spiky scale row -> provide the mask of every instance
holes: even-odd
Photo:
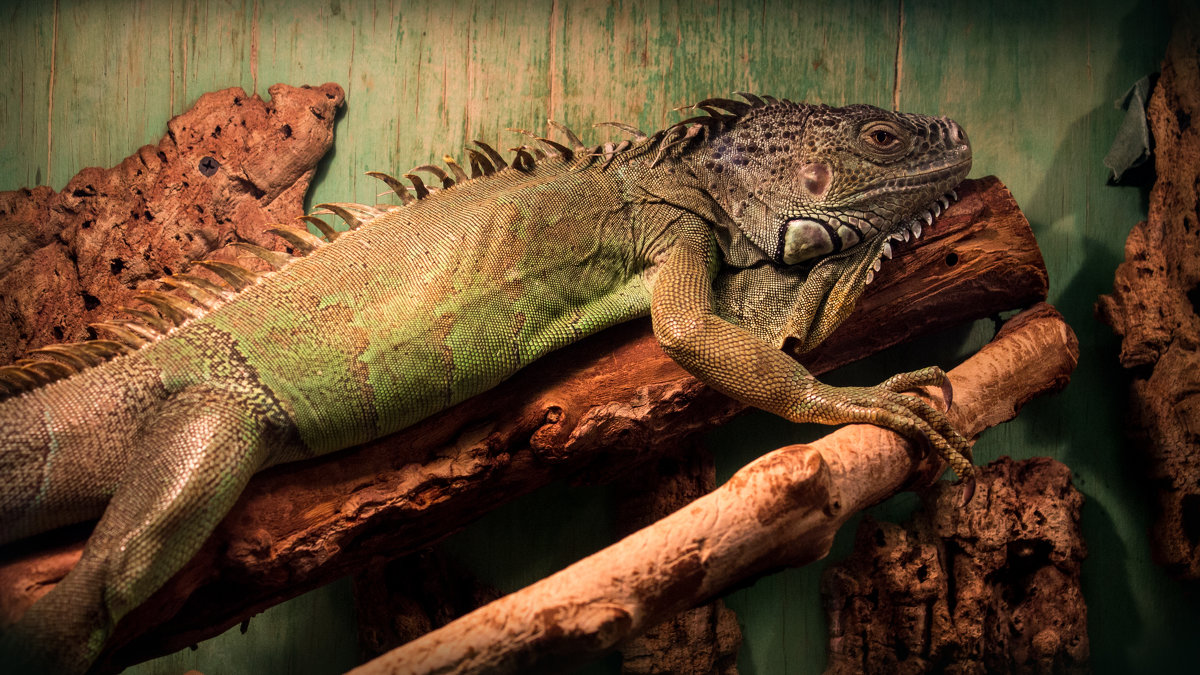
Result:
[[[336,240],[341,233],[323,220],[313,215],[304,215],[297,218],[314,226],[320,231],[327,241],[331,243]]]
[[[336,215],[344,221],[350,229],[358,229],[363,224],[364,218],[368,220],[380,214],[369,207],[355,204],[343,203],[322,203],[315,206],[317,214],[328,212]]]
[[[86,342],[60,345],[50,345],[31,351],[36,355],[48,357],[44,359],[22,359],[13,365],[0,367],[0,388],[8,397],[74,374],[84,369],[101,363],[115,356],[131,351],[130,347],[122,343],[106,340],[94,340]]]
[[[174,296],[154,291],[137,291],[137,299],[155,308],[159,314],[176,325],[180,325],[189,319],[198,316],[199,312],[188,303]]]
[[[99,332],[103,331],[111,334],[121,342],[129,345],[135,348],[140,348],[151,342],[156,337],[153,335],[147,335],[130,327],[126,322],[96,322],[88,325],[93,329]]]
[[[443,156],[443,161],[451,170],[455,177],[456,181],[461,182],[467,181],[470,177],[456,161],[454,157],[448,154]]]
[[[527,172],[532,170],[536,163],[535,157],[527,150],[528,146],[522,146],[512,149],[516,154],[511,165],[517,170]]]
[[[508,164],[501,154],[488,144],[477,139],[472,141],[476,145],[485,153],[497,170],[502,170],[508,167]]]
[[[411,173],[422,171],[430,173],[442,181],[442,188],[451,188],[456,182],[442,169],[436,165],[428,164],[415,167]]]
[[[218,306],[223,302],[233,297],[233,293],[202,277],[182,273],[166,277],[161,280],[166,286],[180,290],[187,294],[195,302],[205,309],[210,310]]]
[[[641,141],[650,138],[645,132],[638,128],[628,124],[614,121],[596,123],[593,127],[609,126],[625,132],[636,140]]]
[[[284,239],[303,255],[326,245],[326,241],[312,234],[306,229],[281,225],[268,229],[267,232],[274,234]]]
[[[215,274],[237,291],[244,290],[258,281],[261,274],[230,263],[214,260],[197,260],[195,264],[207,269]]]
[[[564,134],[573,145],[573,149],[577,152],[583,152],[586,148],[581,139],[570,129],[566,126],[554,120],[548,120],[548,125]]]
[[[404,174],[405,178],[409,179],[412,184],[417,199],[423,199],[429,196],[431,193],[425,185],[420,177],[412,173]]]
[[[279,269],[295,258],[295,256],[282,252],[272,250],[247,242],[234,242],[233,246],[246,251],[265,261],[275,269]]]
[[[160,339],[174,328],[217,307],[260,280],[266,275],[229,262],[201,259],[193,264],[212,272],[225,286],[192,274],[176,274],[160,279],[164,286],[183,292],[190,301],[158,291],[139,291],[137,299],[155,311],[126,307],[119,309],[132,319],[90,323],[92,329],[112,335],[117,340],[97,340],[46,347],[30,352],[53,360],[26,359],[14,365],[0,368],[0,399],[47,383]],[[701,109],[707,115],[688,118],[651,135],[633,126],[618,122],[606,122],[595,125],[615,127],[633,138],[588,148],[571,129],[550,119],[547,125],[565,135],[571,147],[522,129],[512,129],[533,141],[510,149],[514,157],[508,162],[494,147],[478,139],[472,142],[480,149],[466,148],[470,174],[450,154],[442,157],[449,172],[433,164],[420,165],[402,176],[411,183],[411,188],[389,174],[371,171],[366,174],[383,181],[405,206],[428,197],[437,189],[426,185],[417,172],[427,173],[440,181],[441,190],[509,168],[528,173],[547,158],[556,157],[568,162],[582,160],[580,167],[602,158],[602,170],[629,149],[655,143],[659,145],[652,166],[661,161],[671,149],[725,130],[750,109],[779,102],[772,97],[760,97],[738,92],[747,102],[715,97],[681,109]],[[335,241],[341,233],[317,215],[335,214],[354,230],[386,212],[382,209],[353,203],[318,204],[314,212],[297,218],[321,232],[320,238],[304,227],[279,225],[266,231],[283,238],[298,255],[275,251],[247,242],[235,242],[237,247],[279,269],[295,259]]]
[[[144,310],[122,306],[117,308],[122,312],[132,317],[152,331],[158,336],[166,334],[170,328],[164,318],[159,315]]]
[[[385,173],[373,171],[367,171],[366,175],[376,178],[382,181],[400,198],[402,203],[407,205],[414,200],[413,196],[409,194],[407,187],[397,179]]]
[[[93,355],[84,352],[59,345],[48,345],[34,351],[37,353],[52,355],[79,370],[100,363]]]
[[[163,334],[140,322],[132,320],[120,320],[89,325],[96,330],[106,330],[121,341],[136,347],[155,341]]]

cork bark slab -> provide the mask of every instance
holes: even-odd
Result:
[[[204,94],[190,110],[169,120],[167,134],[155,145],[145,146],[113,168],[83,168],[59,193],[46,186],[0,193],[0,310],[8,320],[0,323],[0,363],[9,364],[31,348],[96,336],[87,324],[115,317],[122,305],[135,306],[134,289],[158,289],[156,281],[234,241],[248,241],[282,251],[282,242],[263,230],[302,214],[304,198],[320,160],[332,146],[334,118],[345,97],[337,84],[298,88],[279,83],[269,89],[269,103],[236,87]]]
[[[922,509],[904,526],[866,518],[858,530],[854,551],[849,558],[827,569],[822,581],[822,594],[829,617],[829,674],[884,673],[1089,672],[1086,605],[1080,584],[1081,564],[1086,552],[1079,524],[1083,496],[1071,485],[1069,468],[1051,459],[1036,458],[1016,463],[1006,456],[981,469],[976,499],[965,509],[959,507],[952,490],[940,485],[922,495]]]
[[[1200,27],[1200,10],[1186,11],[1181,3],[1182,18],[1176,24],[1159,79],[1151,95],[1148,112],[1155,148],[1156,181],[1150,195],[1149,218],[1134,227],[1125,243],[1125,260],[1116,271],[1113,294],[1101,297],[1096,313],[1123,337],[1119,362],[1132,374],[1129,421],[1134,442],[1146,456],[1147,471],[1157,491],[1157,514],[1151,538],[1155,557],[1176,578],[1200,580]]]

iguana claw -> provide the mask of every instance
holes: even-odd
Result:
[[[953,387],[951,382],[947,377],[941,385],[942,393],[945,404],[945,408],[947,411],[953,406]]]
[[[973,472],[971,475],[964,478],[960,481],[963,487],[963,492],[959,504],[959,508],[965,508],[971,501],[976,490],[977,482],[976,477]]]
[[[952,386],[944,371],[937,367],[929,367],[920,370],[894,375],[875,387],[837,389],[831,387],[808,399],[812,412],[817,413],[823,406],[837,410],[846,419],[836,419],[832,416],[823,420],[832,423],[867,421],[889,428],[911,439],[925,444],[948,462],[965,487],[962,505],[966,505],[974,495],[976,480],[970,445],[953,427],[942,412],[926,401],[902,393],[919,387],[936,386],[941,388],[948,410],[953,398]]]

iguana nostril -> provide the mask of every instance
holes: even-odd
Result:
[[[947,137],[952,143],[967,144],[968,142],[965,132],[960,125],[953,120],[948,118],[941,118],[947,123],[948,127]]]

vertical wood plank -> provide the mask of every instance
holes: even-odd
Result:
[[[595,122],[615,119],[636,124],[650,132],[678,119],[671,110],[709,96],[730,96],[733,91],[749,91],[836,105],[851,102],[885,103],[891,93],[896,21],[894,3],[867,0],[797,10],[789,3],[772,0],[750,3],[658,1],[654,2],[563,3],[561,38],[553,76],[562,93],[552,98],[550,114],[560,119]],[[849,15],[851,22],[833,18]]]
[[[14,4],[3,13],[5,35],[14,39],[0,40],[0,62],[5,64],[6,73],[0,77],[0,159],[0,184],[9,189],[42,184],[47,180],[50,148],[49,143],[50,128],[46,122],[49,106],[49,85],[54,56],[55,2]]]

